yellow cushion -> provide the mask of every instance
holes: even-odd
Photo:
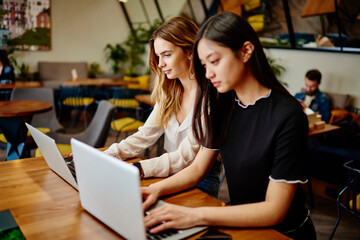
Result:
[[[128,76],[124,76],[123,80],[126,81],[137,81],[140,83],[136,84],[129,84],[126,86],[130,89],[148,90],[149,90],[149,85],[150,75],[142,75],[144,76],[132,77]]]
[[[331,117],[329,121],[329,124],[335,123],[346,118],[350,113],[347,110],[343,109],[333,109],[335,110],[331,110]]]
[[[253,15],[247,18],[247,20],[249,23],[253,28],[256,32],[263,30],[264,26],[264,14],[256,14],[258,15]]]
[[[243,0],[243,3],[242,3],[244,7],[245,12],[246,11],[250,11],[257,8],[261,6],[261,1],[259,0]]]
[[[116,106],[116,107],[129,108],[138,108],[139,106],[139,102],[135,99],[110,99],[108,100]]]
[[[62,154],[72,153],[70,152],[72,152],[71,147],[71,145],[65,144],[57,144],[57,146]],[[39,157],[43,156],[39,148],[37,148],[35,152],[35,157]]]
[[[356,197],[356,207],[357,211],[360,211],[360,195],[359,193]],[[352,206],[353,204],[353,200],[350,200],[349,203],[350,208],[354,207]]]
[[[63,100],[63,104],[69,106],[80,106],[78,105],[86,106],[92,104],[94,102],[94,98],[85,97],[83,98],[70,97]]]
[[[144,123],[133,118],[127,117],[123,118],[122,118],[114,120],[111,124],[111,129],[115,131],[125,132],[130,131],[136,131],[139,127],[144,125]]]
[[[38,127],[37,129],[43,133],[46,134],[52,131],[48,128]],[[4,143],[7,143],[7,141],[4,135],[5,134],[0,134],[0,141]],[[28,130],[27,135],[29,138],[31,135],[31,134]]]

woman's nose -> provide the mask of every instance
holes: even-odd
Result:
[[[207,68],[206,71],[206,75],[204,76],[208,79],[210,79],[214,77],[214,72],[213,71],[209,71],[211,70]]]
[[[159,60],[158,67],[161,68],[163,68],[165,65],[164,61],[160,59]]]

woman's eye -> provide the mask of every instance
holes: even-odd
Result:
[[[218,63],[219,61],[220,60],[218,60],[211,61],[211,64],[215,64],[214,65]]]
[[[172,54],[166,54],[163,56],[168,57],[172,56],[170,55]]]

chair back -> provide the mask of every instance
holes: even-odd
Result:
[[[356,160],[352,160],[344,164],[344,167],[347,169],[348,173],[347,188],[348,188],[346,192],[345,203],[344,205],[346,206],[347,210],[359,217],[360,217],[360,161]]]
[[[130,89],[136,89],[146,91],[150,90],[149,89],[149,87],[150,75],[144,75],[136,77],[124,76],[124,81],[129,81],[129,82],[133,81],[138,83],[131,83],[126,86]]]
[[[348,94],[333,93],[327,92],[323,92],[329,97],[331,104],[331,109],[345,109],[349,106],[351,99],[350,95]]]
[[[91,104],[94,100],[92,97],[91,91],[90,87],[78,86],[60,86],[60,91],[59,95],[60,95],[58,104],[60,108],[63,105],[74,108],[82,108]]]
[[[53,89],[49,88],[16,88],[12,90],[11,100],[36,100],[43,101],[51,103],[53,107],[50,111],[43,113],[34,115],[30,124],[35,127],[44,127],[48,128],[53,132],[64,132],[64,128],[59,122],[56,116],[54,100],[54,94]]]
[[[96,148],[104,147],[109,131],[115,108],[114,104],[110,102],[105,100],[101,100],[98,106],[94,116],[90,124],[84,131],[82,135],[80,140]]]
[[[112,97],[108,100],[111,102],[116,106],[118,112],[122,111],[126,111],[127,115],[131,113],[132,112],[139,110],[139,102],[135,99],[135,95],[140,91],[134,89],[130,89],[125,87],[114,87],[109,91],[111,91],[111,95]]]

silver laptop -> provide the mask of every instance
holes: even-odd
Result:
[[[71,145],[73,153],[81,204],[83,208],[118,233],[127,239],[137,239],[135,240],[147,239],[144,221],[144,213],[142,209],[142,202],[139,173],[138,169],[130,164],[119,160],[75,139],[71,139]],[[197,227],[185,230],[173,230],[174,235],[166,237],[162,239],[182,239],[206,229],[206,227]],[[164,201],[158,201],[157,206],[162,205]]]
[[[67,182],[77,190],[78,186],[76,180],[70,170],[58,148],[55,142],[55,140],[46,135],[27,123],[25,123],[32,136],[34,140],[41,152],[48,165],[53,171]]]

